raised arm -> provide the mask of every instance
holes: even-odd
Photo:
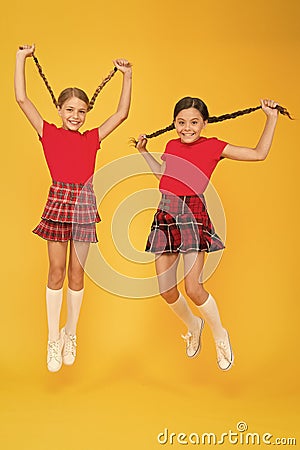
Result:
[[[161,164],[149,153],[146,147],[147,141],[147,139],[143,136],[145,135],[140,135],[137,142],[136,147],[138,150],[142,155],[143,156],[154,175],[159,179],[160,179],[163,174],[165,170],[165,161]]]
[[[130,106],[131,98],[132,77],[132,73],[131,64],[125,59],[119,59],[112,61],[117,69],[123,73],[123,81],[121,93],[119,103],[116,112],[105,121],[99,128],[99,140],[102,141],[106,137],[125,120],[128,116]]]
[[[25,67],[25,62],[27,57],[31,57],[33,54],[35,49],[34,45],[24,45],[17,51],[16,58],[15,74],[14,81],[15,93],[15,97],[17,102],[29,121],[35,129],[40,136],[42,136],[43,124],[43,119],[34,105],[27,96],[26,90]]]
[[[278,116],[278,110],[273,108],[279,103],[273,102],[275,101],[264,99],[266,100],[261,100],[262,109],[267,116],[265,126],[258,143],[255,148],[236,146],[229,144],[225,147],[222,153],[222,156],[231,159],[241,161],[260,161],[264,160],[267,156],[271,147],[272,142],[277,122]]]

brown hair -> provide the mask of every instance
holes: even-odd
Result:
[[[194,108],[198,110],[202,117],[204,121],[208,121],[208,123],[213,123],[235,118],[255,111],[261,108],[261,106],[257,106],[255,107],[237,111],[219,116],[209,116],[208,109],[206,105],[202,100],[198,98],[188,97],[184,97],[176,103],[173,114],[173,123],[164,128],[150,134],[145,135],[146,138],[151,138],[156,137],[162,134],[175,128],[174,122],[179,112],[185,109]],[[288,116],[292,121],[292,118],[286,108],[279,105],[275,107],[278,110],[280,114]]]
[[[96,99],[100,92],[107,83],[113,76],[116,72],[117,68],[115,67],[102,82],[96,89],[90,101],[89,100],[87,94],[82,90],[78,88],[67,88],[62,91],[59,96],[57,100],[56,99],[52,89],[48,81],[36,56],[33,54],[33,58],[38,70],[38,71],[46,86],[46,87],[50,94],[53,102],[56,107],[62,107],[63,103],[70,98],[74,96],[85,102],[87,106],[89,111],[92,109],[95,103]]]
[[[78,88],[74,87],[75,88],[67,88],[62,91],[59,96],[57,100],[57,105],[60,109],[69,98],[75,97],[81,100],[89,107],[89,100],[86,93],[82,90]]]

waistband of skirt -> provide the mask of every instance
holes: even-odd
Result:
[[[52,180],[52,186],[56,186],[61,188],[76,189],[80,188],[81,189],[86,186],[92,187],[93,186],[91,182],[83,183],[64,182],[55,180]]]
[[[162,200],[170,199],[179,199],[183,202],[188,201],[191,199],[195,199],[198,198],[202,200],[203,202],[205,199],[205,198],[203,194],[193,195],[178,195],[171,193],[162,193]]]

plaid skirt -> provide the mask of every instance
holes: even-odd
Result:
[[[33,232],[43,238],[48,240],[65,242],[71,239],[86,242],[98,242],[96,231],[95,223],[100,221],[100,217],[98,213],[95,194],[91,183],[83,184],[53,181],[49,191],[48,197],[40,222]]]
[[[215,232],[214,227],[207,211],[205,199],[203,195],[185,196],[177,196],[173,194],[163,194],[151,226],[151,231],[147,241],[146,250],[153,253],[174,253],[178,252],[183,253],[191,251],[204,251],[208,253],[220,250],[225,247],[221,239]]]

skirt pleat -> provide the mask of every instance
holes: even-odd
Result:
[[[203,195],[187,196],[177,196],[173,194],[163,194],[162,198],[154,217],[145,250],[154,253],[174,253],[179,252],[183,253],[193,251],[204,251],[208,253],[220,250],[224,248],[224,244],[220,238],[216,233],[207,211],[205,199]]]
[[[91,183],[83,184],[53,181],[53,183],[50,187],[46,204],[41,217],[41,221],[32,232],[47,240],[65,242],[71,239],[86,242],[98,242],[95,224],[101,220],[97,209],[96,197]]]

